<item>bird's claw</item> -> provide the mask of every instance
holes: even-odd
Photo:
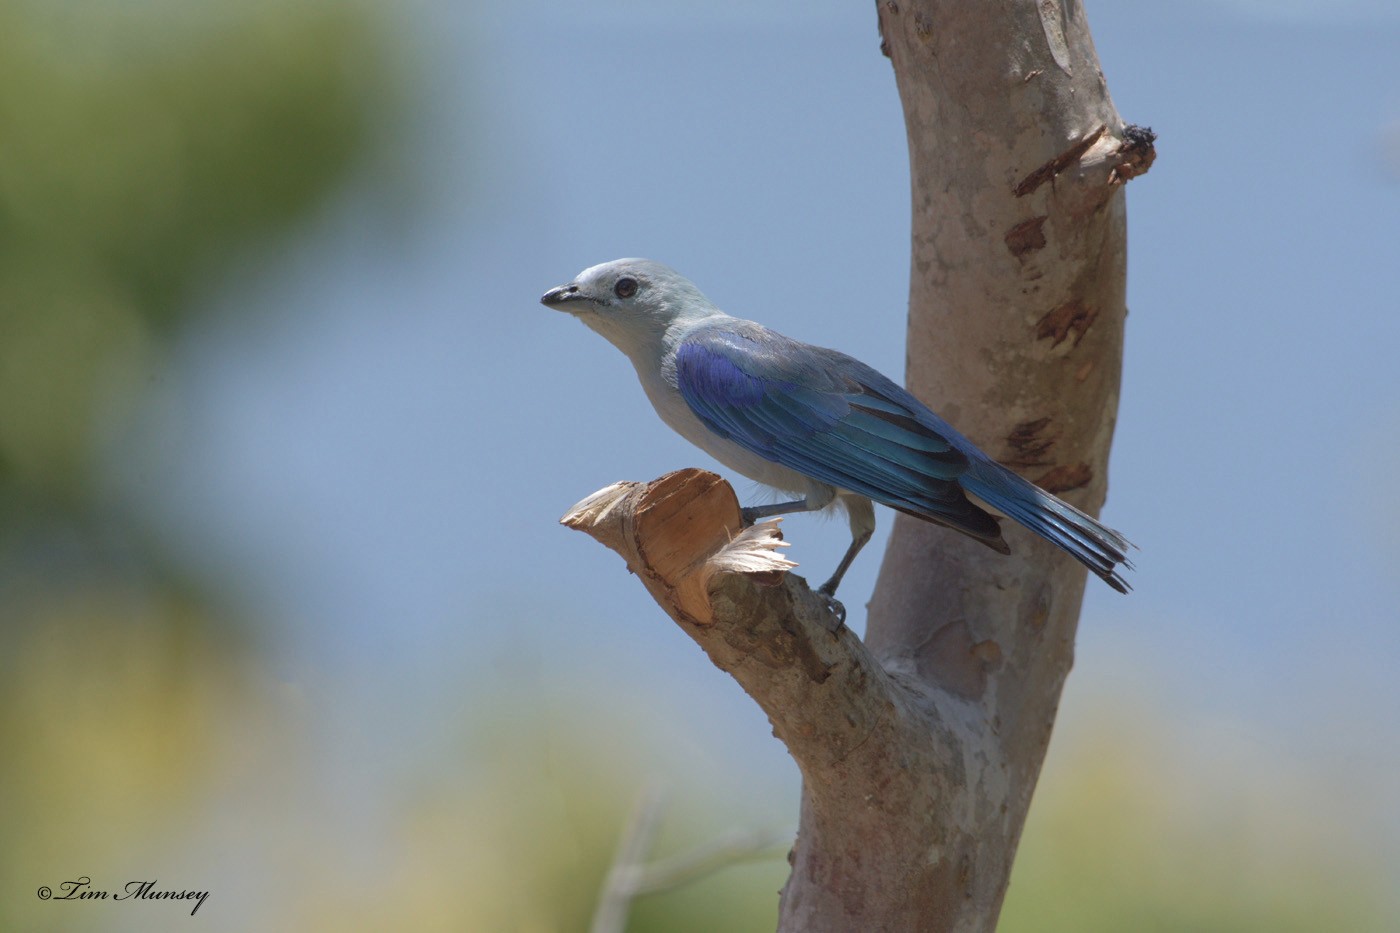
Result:
[[[753,526],[760,517],[757,509],[753,508],[741,508],[741,518],[742,524],[746,527]]]
[[[846,621],[846,610],[843,604],[838,600],[823,586],[816,591],[828,610],[835,618],[837,623],[833,630],[838,630],[844,626]]]

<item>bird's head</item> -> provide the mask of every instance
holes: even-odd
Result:
[[[629,258],[616,260],[591,267],[583,271],[570,283],[551,289],[542,296],[541,304],[572,314],[630,355],[636,350],[660,340],[673,323],[710,316],[720,313],[692,283],[664,264],[650,260]]]

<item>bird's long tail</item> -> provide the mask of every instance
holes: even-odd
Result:
[[[1007,468],[991,460],[975,458],[960,478],[963,488],[991,506],[1069,553],[1117,591],[1127,593],[1131,588],[1115,568],[1120,564],[1131,569],[1126,553],[1131,544],[1121,535],[1073,506],[1046,492]]]

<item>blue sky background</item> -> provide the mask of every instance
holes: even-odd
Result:
[[[423,92],[395,156],[413,167],[394,201],[368,183],[272,254],[253,257],[206,301],[220,311],[184,335],[177,362],[134,432],[111,442],[112,501],[154,512],[188,564],[240,585],[227,595],[253,621],[276,678],[305,698],[330,793],[366,805],[345,833],[374,833],[378,802],[410,752],[434,755],[455,717],[531,693],[614,710],[618,748],[633,731],[666,733],[670,752],[629,751],[655,770],[708,766],[751,807],[795,822],[796,774],[760,712],[665,619],[612,553],[556,524],[569,505],[607,483],[712,463],[656,420],[621,354],[567,317],[538,306],[538,295],[593,263],[632,254],[670,262],[724,308],[813,343],[841,348],[899,379],[903,371],[909,224],[907,157],[900,107],[869,4],[560,4],[537,1],[508,9],[418,3],[406,28]],[[1394,845],[1400,831],[1392,783],[1400,763],[1400,492],[1400,305],[1393,282],[1400,251],[1400,17],[1392,3],[1088,3],[1104,72],[1122,117],[1159,132],[1157,165],[1130,185],[1129,315],[1122,401],[1105,519],[1142,547],[1128,598],[1091,582],[1060,730],[1099,705],[1150,709],[1186,736],[1236,736],[1370,806]],[[848,540],[844,523],[797,517],[784,526],[800,571],[824,579]],[[842,587],[858,631],[892,517],[880,512],[881,532]]]

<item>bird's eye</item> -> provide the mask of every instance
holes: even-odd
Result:
[[[626,299],[635,295],[638,289],[638,283],[634,278],[628,277],[622,277],[617,280],[613,289],[616,296],[621,299]]]

